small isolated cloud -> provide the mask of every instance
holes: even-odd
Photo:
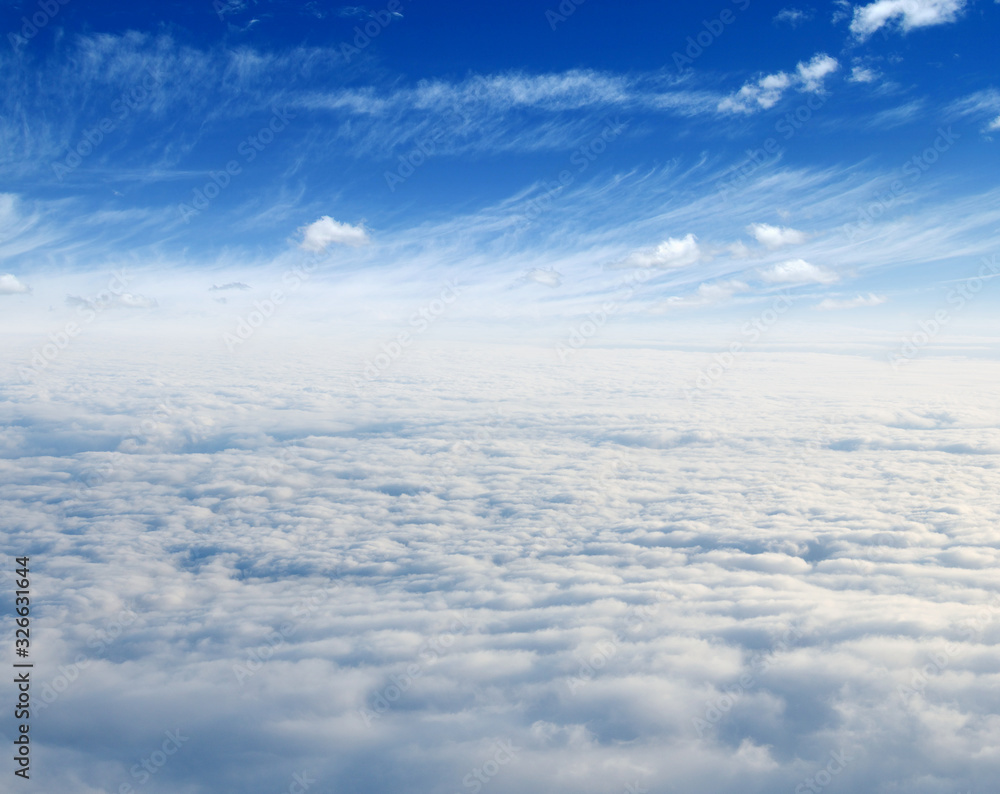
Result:
[[[552,288],[560,286],[562,282],[562,275],[553,269],[532,268],[523,275],[519,281],[521,283],[525,283],[529,281],[535,282]]]
[[[851,74],[848,78],[849,82],[860,83],[870,83],[875,81],[878,77],[878,73],[869,68],[859,66],[855,66],[852,70]]]
[[[303,232],[303,239],[299,246],[304,249],[315,252],[324,251],[331,243],[356,247],[368,244],[370,240],[366,231],[362,226],[351,226],[350,224],[338,222],[329,216],[324,216],[299,230]]]
[[[239,290],[249,290],[250,286],[242,282],[230,282],[222,285],[212,285],[208,291]]]
[[[345,6],[340,8],[336,11],[338,15],[345,18],[358,18],[367,16],[369,12],[364,6]]]
[[[786,23],[794,28],[812,18],[813,14],[811,10],[807,12],[796,8],[787,7],[783,9],[773,18],[773,22],[778,23]]]
[[[886,302],[885,296],[876,295],[870,292],[867,296],[858,295],[854,298],[848,299],[825,299],[813,308],[820,311],[847,309],[875,306]]]
[[[823,53],[815,55],[808,63],[799,62],[796,67],[800,91],[818,92],[823,90],[823,81],[827,75],[831,74],[839,68],[839,62],[834,58]]]
[[[682,238],[669,238],[654,249],[635,252],[614,267],[619,268],[625,267],[676,268],[684,267],[698,262],[703,256],[695,235],[690,233]]]
[[[118,298],[116,305],[125,308],[155,308],[158,304],[156,300],[143,295],[128,293],[122,293]]]
[[[787,89],[793,87],[802,92],[822,92],[824,78],[839,68],[839,62],[834,58],[824,53],[819,53],[807,62],[799,62],[793,75],[781,72],[762,77],[755,82],[746,84],[737,92],[722,100],[716,108],[721,112],[750,113],[771,108],[779,101]]]
[[[783,262],[765,270],[759,271],[761,279],[766,282],[774,284],[802,284],[811,283],[828,284],[836,282],[839,278],[836,273],[825,268],[811,264],[802,259],[794,259]]]
[[[993,121],[988,124],[987,129],[989,131],[1000,131],[1000,116],[997,116]],[[1000,0],[997,1],[1000,2]]]
[[[30,292],[30,287],[21,281],[15,275],[7,273],[0,276],[0,295],[21,294]]]
[[[864,6],[855,7],[850,29],[859,38],[864,39],[892,22],[897,22],[903,31],[907,32],[915,28],[944,24],[954,22],[965,6],[965,0],[879,0]]]
[[[756,223],[748,226],[748,230],[759,243],[772,250],[786,245],[801,244],[808,238],[804,232],[787,227],[781,227],[763,223]]]
[[[791,79],[784,71],[760,78],[756,83],[747,83],[735,94],[722,100],[718,106],[719,111],[728,112],[750,113],[760,109],[768,109],[776,104],[780,99],[785,90],[791,83]]]
[[[702,283],[693,295],[685,296],[673,296],[667,299],[666,308],[696,307],[713,305],[729,301],[736,293],[748,291],[749,287],[746,283],[738,280],[729,280],[706,283]]]

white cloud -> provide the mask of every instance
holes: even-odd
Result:
[[[670,237],[654,249],[650,249],[634,252],[623,262],[616,264],[615,268],[630,267],[643,267],[668,269],[685,267],[696,263],[702,258],[703,254],[695,236],[690,233],[682,238],[676,238]]]
[[[965,0],[878,0],[867,5],[855,7],[850,30],[860,38],[865,38],[898,18],[902,31],[954,22],[965,6]]]
[[[800,9],[790,7],[786,7],[780,11],[773,19],[774,22],[782,22],[787,23],[794,28],[806,21],[812,18],[812,12],[806,12]]]
[[[837,274],[825,268],[814,265],[802,259],[793,259],[775,265],[767,269],[759,271],[761,279],[768,283],[779,284],[801,284],[810,283],[829,284],[835,282],[839,279]]]
[[[780,100],[786,90],[793,87],[800,91],[816,93],[822,91],[824,78],[839,68],[839,62],[834,58],[824,53],[818,53],[807,62],[799,62],[793,75],[781,72],[761,77],[755,82],[745,84],[740,90],[719,102],[718,107],[719,112],[744,113],[751,113],[771,108]]]
[[[850,82],[861,83],[870,83],[875,81],[879,76],[877,72],[869,68],[860,66],[854,66],[850,76],[848,79]]]
[[[991,132],[1000,129],[1000,111],[1000,91],[992,88],[975,92],[952,102],[947,108],[952,116],[961,117],[969,117],[988,120],[984,131]]]
[[[829,298],[825,299],[813,308],[823,311],[830,310],[848,309],[880,305],[886,302],[886,297],[870,293],[866,296],[859,295],[854,298],[848,299],[835,299]]]
[[[808,63],[798,62],[796,69],[799,81],[798,86],[800,91],[817,92],[823,90],[823,81],[827,75],[831,74],[839,68],[839,62],[834,58],[825,54],[817,54]]]
[[[786,73],[781,72],[765,76],[752,83],[746,84],[733,95],[722,100],[718,107],[721,112],[751,113],[761,109],[767,109],[774,106],[780,99],[784,92],[791,84],[792,80]]]
[[[8,545],[48,549],[36,584],[46,586],[45,639],[33,652],[36,705],[60,759],[42,772],[44,791],[96,794],[136,782],[130,771],[160,750],[167,729],[190,738],[143,790],[261,794],[288,791],[296,774],[316,781],[309,791],[424,794],[471,789],[462,779],[486,768],[484,791],[522,794],[682,790],[691,794],[791,791],[829,766],[832,751],[850,757],[829,791],[953,792],[996,777],[996,630],[994,461],[1000,445],[990,387],[999,374],[995,361],[927,360],[893,377],[872,355],[729,352],[732,340],[699,352],[644,348],[582,349],[569,368],[538,347],[420,341],[360,400],[344,378],[378,350],[380,338],[303,336],[268,340],[263,329],[253,352],[226,364],[197,343],[94,335],[48,369],[44,395],[8,383],[0,409],[0,490]],[[677,387],[715,377],[694,411]],[[487,766],[498,738],[518,748],[512,762]]]
[[[0,295],[19,294],[30,292],[30,287],[23,282],[14,275],[9,273],[0,275]]]
[[[749,286],[743,281],[733,279],[702,283],[693,294],[686,296],[673,296],[667,299],[664,307],[668,308],[713,306],[727,302],[736,294],[749,290]]]
[[[367,232],[362,226],[353,226],[349,224],[339,222],[328,216],[324,216],[300,230],[303,234],[303,239],[299,246],[306,250],[317,252],[323,251],[331,244],[345,245],[355,247],[366,245],[370,242]]]
[[[786,245],[802,244],[808,237],[804,232],[787,227],[780,227],[762,223],[755,223],[748,226],[748,230],[758,242],[770,249],[776,249]]]

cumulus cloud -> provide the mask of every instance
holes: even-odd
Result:
[[[0,497],[5,504],[4,540],[10,548],[46,550],[37,576],[46,641],[33,648],[39,755],[59,760],[38,769],[37,791],[94,793],[138,786],[130,771],[161,748],[166,731],[188,737],[144,789],[193,793],[287,791],[304,772],[316,791],[413,792],[461,791],[486,768],[489,792],[522,794],[682,790],[693,794],[794,791],[841,755],[835,786],[844,791],[960,791],[996,779],[995,649],[1000,621],[992,491],[1000,437],[985,380],[998,372],[991,361],[934,361],[896,376],[872,356],[625,349],[582,349],[571,367],[553,366],[551,350],[494,345],[410,347],[360,400],[345,375],[364,366],[365,352],[353,343],[289,349],[261,329],[254,355],[224,368],[203,349],[123,337],[75,349],[48,371],[43,401],[28,387],[8,384],[0,410]],[[683,395],[703,377],[712,393]],[[512,749],[495,763],[498,741]]]
[[[784,92],[792,84],[792,78],[784,72],[780,72],[759,78],[755,83],[747,83],[733,95],[722,100],[719,105],[719,111],[727,112],[750,113],[760,109],[768,109],[777,104]]]
[[[667,269],[685,267],[696,263],[701,260],[703,253],[694,234],[689,233],[682,238],[676,238],[670,237],[655,248],[634,252],[622,262],[612,266],[617,268],[634,267],[660,268]]]
[[[339,222],[328,216],[323,216],[314,222],[300,229],[303,235],[300,247],[309,251],[320,252],[326,249],[330,244],[345,245],[355,247],[366,245],[371,241],[366,231],[361,225],[357,226]]]
[[[886,297],[870,293],[866,296],[858,295],[856,297],[848,299],[837,299],[829,298],[825,299],[815,306],[814,308],[821,311],[847,309],[875,306],[886,302]]]
[[[754,223],[747,227],[749,231],[758,242],[770,249],[776,249],[786,245],[801,244],[807,239],[806,233],[787,227],[780,227],[762,223]]]
[[[0,295],[21,294],[30,292],[30,287],[23,282],[14,275],[9,273],[0,275]]]
[[[814,265],[802,259],[792,259],[759,271],[761,279],[766,282],[776,284],[802,284],[809,283],[828,284],[838,281],[838,275],[828,269]]]
[[[867,5],[855,7],[850,27],[854,34],[863,39],[892,22],[897,21],[904,32],[917,28],[950,23],[955,21],[965,6],[965,0],[878,0]]]
[[[848,80],[857,83],[870,83],[875,81],[879,76],[877,72],[871,68],[859,66],[854,66]]]
[[[825,54],[817,54],[807,63],[799,62],[796,67],[799,91],[817,92],[822,90],[825,77],[839,69],[839,62],[834,58]]]
[[[740,90],[721,101],[718,106],[719,112],[744,113],[751,113],[771,108],[780,100],[786,90],[793,87],[800,91],[816,93],[824,89],[824,78],[839,68],[839,62],[834,58],[823,53],[819,53],[807,62],[798,62],[794,75],[782,72],[764,76],[751,83],[744,84]]]

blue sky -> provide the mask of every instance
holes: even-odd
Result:
[[[11,307],[53,276],[97,271],[124,260],[170,280],[224,272],[255,287],[252,275],[296,261],[309,225],[321,219],[365,232],[353,245],[331,237],[322,279],[365,273],[371,288],[405,282],[419,295],[451,274],[495,294],[526,283],[506,310],[574,316],[612,289],[609,271],[648,267],[653,277],[629,313],[661,315],[679,308],[714,312],[768,298],[777,288],[810,295],[811,306],[875,313],[940,304],[949,279],[969,278],[1000,248],[1000,215],[996,183],[1000,105],[995,42],[1000,4],[957,0],[890,0],[792,5],[743,1],[708,4],[512,3],[481,5],[398,1],[391,5],[341,6],[316,3],[233,2],[136,5],[4,3],[2,151],[4,240],[0,247]],[[161,292],[159,306],[183,314],[181,303]],[[695,247],[679,258],[669,253],[686,240]]]

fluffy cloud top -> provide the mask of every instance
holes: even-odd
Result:
[[[654,249],[636,252],[632,254],[623,262],[616,267],[646,267],[667,269],[684,267],[696,263],[701,259],[703,254],[695,236],[690,233],[681,238],[670,237]]]
[[[965,6],[965,0],[877,0],[877,2],[855,8],[850,28],[852,32],[861,38],[865,38],[896,19],[905,32],[915,28],[938,25],[953,22]]]
[[[299,246],[307,251],[320,252],[326,249],[331,244],[345,245],[354,247],[366,245],[371,241],[366,230],[361,226],[355,226],[337,221],[329,216],[323,216],[314,222],[302,228],[303,239]]]
[[[30,287],[23,282],[14,275],[9,273],[0,275],[0,295],[19,294],[30,292]]]
[[[45,550],[33,577],[46,641],[33,650],[40,768],[25,791],[89,794],[114,791],[273,794],[308,776],[311,792],[469,792],[480,773],[484,794],[603,794],[632,790],[725,794],[805,790],[839,753],[832,791],[942,792],[990,790],[998,772],[995,662],[1000,610],[996,597],[995,462],[1000,443],[992,398],[997,362],[925,360],[899,373],[870,356],[776,353],[634,349],[582,349],[571,367],[555,365],[550,348],[411,345],[358,398],[347,381],[380,346],[336,343],[293,347],[261,330],[253,356],[206,356],[203,338],[183,346],[109,335],[107,345],[72,346],[45,375],[44,400],[15,383],[0,404],[0,494],[6,514],[0,533],[9,548]],[[168,732],[185,740],[143,787],[133,772],[162,747]],[[6,360],[20,345],[3,339]],[[683,390],[705,381],[689,402]]]
[[[755,82],[746,84],[737,92],[721,101],[718,106],[720,112],[750,113],[771,108],[777,103],[788,88],[793,87],[800,91],[817,93],[822,91],[824,78],[839,68],[839,62],[834,58],[823,53],[819,53],[807,62],[799,62],[793,75],[781,72],[761,77]]]
[[[835,282],[839,279],[837,274],[825,268],[814,265],[802,259],[794,259],[775,265],[770,268],[760,271],[760,278],[766,282],[777,284],[801,284],[810,283],[829,284]]]
[[[825,54],[817,54],[807,63],[799,62],[796,67],[799,91],[816,92],[823,90],[823,81],[826,76],[836,71],[839,67],[839,62],[834,58]]]
[[[800,244],[806,240],[806,233],[787,227],[780,227],[762,223],[756,223],[748,226],[748,230],[758,242],[770,249],[775,249],[787,245]]]

